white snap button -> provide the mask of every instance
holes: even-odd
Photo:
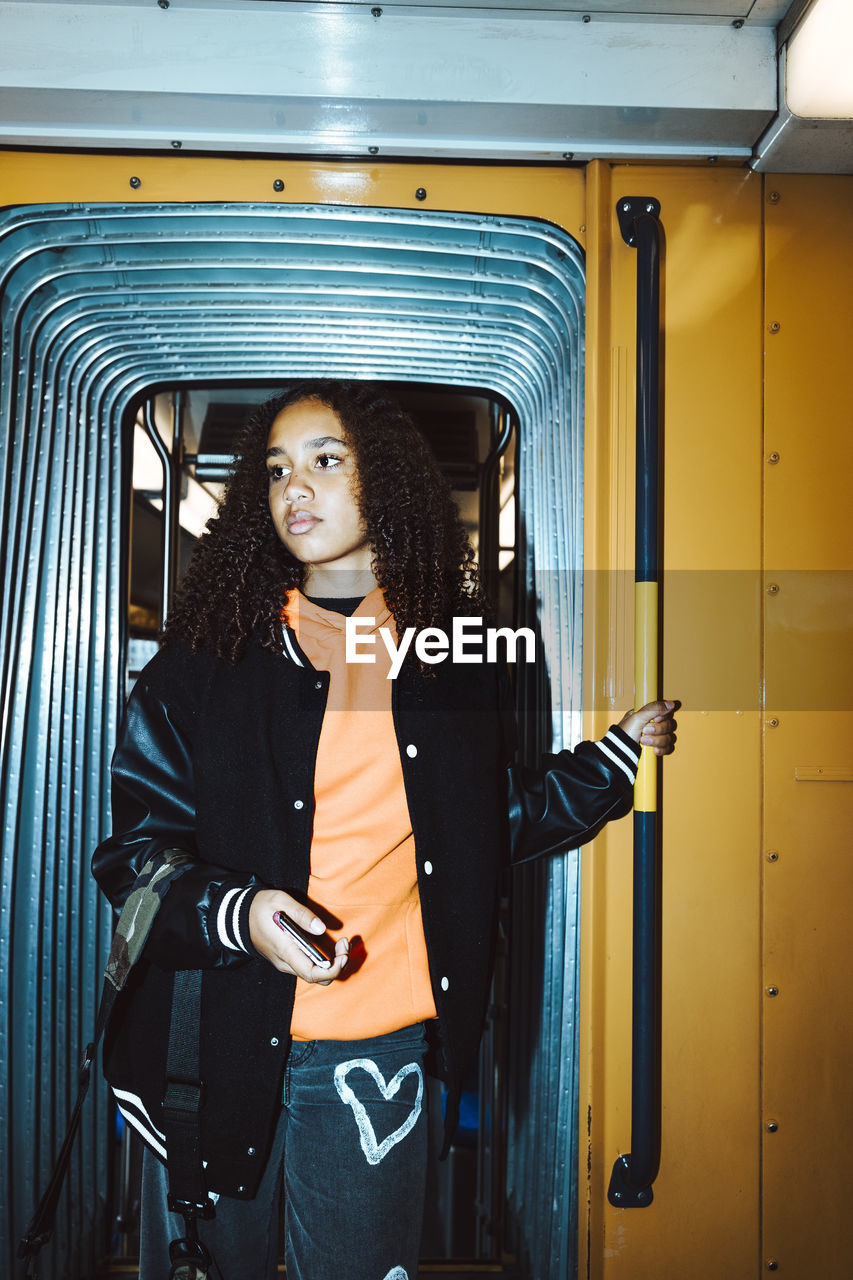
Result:
[[[322,681],[318,680],[315,683],[315,689],[319,690],[322,689]]]
[[[301,800],[296,800],[294,803],[294,807],[296,810],[300,810],[305,806]]]
[[[431,861],[426,861],[424,864],[424,870],[426,875],[431,875],[433,871],[433,867]]]
[[[441,980],[441,987],[443,991],[447,991],[449,988],[449,980],[445,975]]]
[[[249,1156],[253,1156],[255,1153],[255,1148],[253,1147],[249,1147],[247,1153]]]
[[[406,748],[406,752],[409,757],[413,758],[417,756],[417,747],[413,744],[408,744]]]

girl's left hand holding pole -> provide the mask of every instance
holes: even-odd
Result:
[[[619,723],[619,727],[640,745],[651,747],[656,755],[664,755],[672,753],[675,747],[677,723],[672,714],[681,704],[677,701],[665,701],[661,700],[647,704],[636,711],[629,711]]]

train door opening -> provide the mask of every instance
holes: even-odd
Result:
[[[12,1228],[20,1235],[66,1121],[81,1047],[88,1040],[112,921],[88,873],[90,855],[108,821],[108,761],[126,691],[125,663],[141,664],[167,594],[150,567],[162,554],[153,480],[141,479],[131,508],[140,545],[127,557],[132,436],[138,432],[164,464],[179,422],[184,459],[161,503],[171,529],[167,568],[173,581],[193,535],[188,526],[193,503],[215,497],[216,476],[198,461],[219,451],[203,439],[211,388],[251,393],[307,376],[362,377],[408,387],[413,397],[473,395],[480,469],[484,467],[483,431],[492,445],[503,436],[502,409],[514,414],[514,621],[537,629],[544,655],[522,692],[521,749],[529,753],[580,738],[584,273],[579,244],[561,228],[535,218],[348,206],[142,204],[23,207],[4,211],[3,337],[10,357],[3,391],[4,561],[26,569],[6,576],[3,621],[10,733],[2,766],[9,844],[18,851],[15,876],[2,886],[12,928],[0,940],[5,1005],[23,1043],[40,1045],[42,1089],[17,1057],[0,1089],[0,1107],[20,1171]],[[505,1107],[506,1168],[488,1182],[496,1198],[466,1230],[481,1258],[509,1248],[529,1273],[572,1275],[575,1264],[577,1173],[577,856],[514,872],[506,989],[512,1021],[501,1107]],[[53,1242],[41,1260],[46,1277],[62,1265],[92,1275],[113,1225],[106,1208],[111,1111],[100,1086]],[[502,493],[499,462],[475,489],[463,490],[486,559],[498,564],[511,546],[480,513],[485,494]],[[55,947],[41,925],[59,913],[68,924]],[[46,456],[60,484],[35,485],[36,467]],[[501,1239],[494,1231],[496,1206],[504,1214]]]

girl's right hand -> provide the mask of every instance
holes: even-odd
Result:
[[[293,974],[307,982],[326,985],[340,977],[348,959],[349,941],[345,938],[338,939],[335,945],[335,958],[330,968],[323,968],[315,964],[305,955],[296,942],[274,922],[275,912],[282,912],[308,934],[321,935],[325,933],[325,926],[312,910],[283,891],[264,889],[256,894],[250,907],[249,924],[251,940],[256,950],[280,971]]]

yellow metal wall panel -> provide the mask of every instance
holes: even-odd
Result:
[[[763,1255],[794,1280],[840,1280],[850,1274],[846,1185],[848,1134],[853,1123],[853,996],[847,972],[853,892],[853,782],[838,780],[853,776],[853,702],[850,673],[853,638],[853,538],[849,495],[853,458],[853,388],[849,344],[853,307],[853,218],[849,209],[853,186],[849,178],[774,176],[767,178],[765,339],[766,395],[764,494],[766,681],[762,1011]]]
[[[376,163],[303,160],[245,159],[174,155],[111,155],[0,151],[0,205],[59,202],[244,201],[248,202],[340,204],[459,211],[538,217],[560,224],[582,244],[584,215],[583,173],[580,169],[489,165],[451,166],[414,162]],[[282,192],[274,191],[276,180],[285,183]],[[130,178],[139,179],[139,186],[130,187]]]
[[[623,244],[613,213],[619,195],[657,195],[666,236],[663,306],[666,337],[665,560],[675,578],[665,584],[665,692],[685,698],[679,751],[664,770],[662,1165],[649,1209],[615,1210],[605,1198],[613,1161],[630,1147],[631,923],[631,827],[628,821],[609,828],[584,855],[581,990],[581,1121],[589,1139],[580,1166],[579,1274],[601,1280],[658,1280],[689,1275],[708,1280],[745,1280],[755,1274],[759,1250],[759,1151],[760,781],[759,666],[754,659],[739,684],[740,704],[709,678],[686,680],[695,666],[719,665],[719,648],[760,650],[760,617],[754,594],[761,549],[761,182],[738,171],[596,166],[589,174],[587,211],[588,295],[585,564],[595,589],[586,595],[585,682],[590,731],[600,730],[616,697],[623,694],[632,605],[630,573],[633,550],[633,449],[636,252]],[[697,641],[691,599],[705,601],[700,645]],[[733,575],[737,625],[733,628],[727,575]],[[701,691],[704,701],[692,701],[677,678]],[[672,591],[682,603],[678,609],[666,603]]]

